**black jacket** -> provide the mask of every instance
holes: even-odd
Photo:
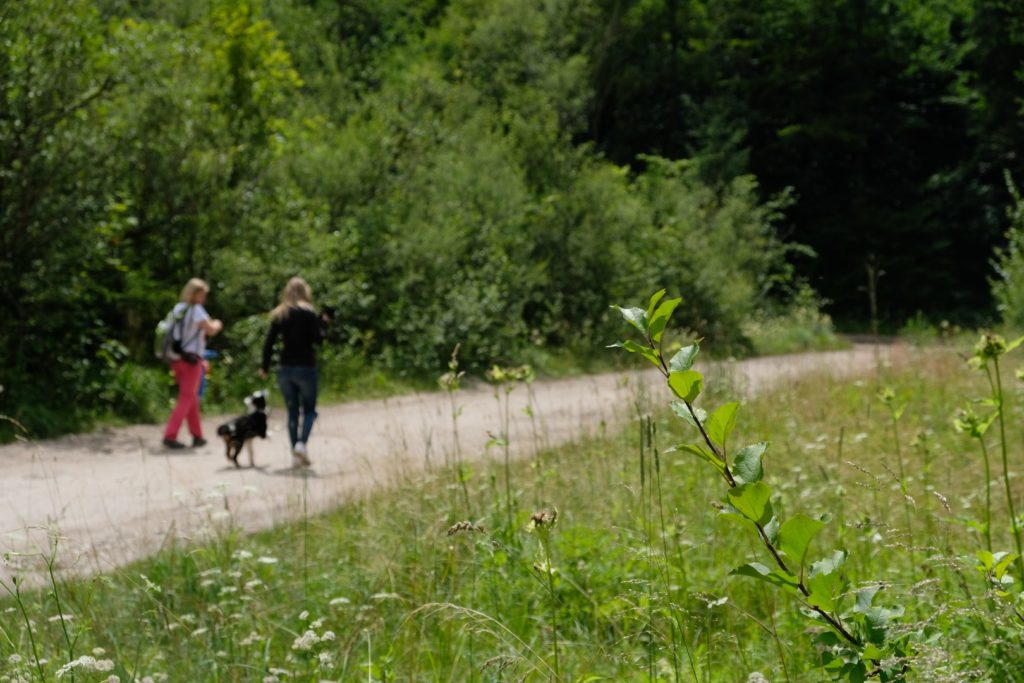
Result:
[[[311,309],[292,307],[282,319],[273,321],[263,347],[262,369],[268,372],[274,347],[279,337],[283,340],[283,348],[279,360],[280,366],[314,367],[316,363],[314,347],[321,344],[326,334],[326,323]]]

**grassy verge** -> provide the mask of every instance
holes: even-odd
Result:
[[[67,582],[0,601],[0,678],[49,681],[63,664],[87,655],[112,671],[91,671],[97,663],[79,659],[77,680],[145,680],[248,681],[271,680],[601,680],[748,681],[756,671],[773,681],[823,681],[798,603],[756,582],[727,576],[733,566],[762,558],[763,550],[714,508],[715,474],[683,454],[664,454],[665,447],[685,438],[666,414],[655,412],[653,446],[640,444],[639,425],[620,434],[597,435],[513,465],[511,505],[504,497],[504,470],[498,464],[444,471],[344,505],[332,514],[249,536],[239,534],[229,515],[211,518],[207,543],[167,550],[154,558],[92,580]],[[983,473],[969,439],[953,430],[949,416],[965,397],[984,395],[983,377],[967,371],[953,353],[940,350],[916,354],[910,363],[852,383],[807,377],[745,405],[738,441],[771,440],[766,469],[776,510],[832,515],[814,547],[847,549],[850,575],[882,586],[878,602],[905,611],[898,626],[914,636],[913,680],[1013,680],[1024,665],[1019,626],[1010,598],[998,595],[974,553],[982,548]],[[897,474],[891,416],[875,396],[882,382],[908,405],[897,425],[907,468],[902,485]],[[993,538],[997,551],[1013,547],[1004,506],[994,505]],[[1014,426],[1010,460],[1019,464],[1021,441]],[[708,379],[721,398],[729,393],[722,380]]]

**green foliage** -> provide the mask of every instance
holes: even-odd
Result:
[[[317,300],[340,311],[326,359],[339,364],[331,382],[350,387],[358,370],[414,382],[434,376],[457,343],[465,370],[478,374],[494,363],[520,363],[532,354],[588,349],[611,333],[606,301],[639,295],[653,276],[647,265],[628,256],[636,248],[651,250],[675,284],[691,292],[686,301],[651,307],[653,341],[660,341],[671,315],[695,333],[735,351],[750,347],[738,324],[761,306],[790,272],[775,227],[789,201],[784,194],[762,201],[756,179],[743,175],[710,185],[696,162],[647,155],[636,169],[612,164],[584,140],[595,95],[582,27],[604,10],[592,3],[453,2],[314,3],[219,0],[206,4],[105,1],[97,4],[32,0],[7,8],[0,34],[0,77],[5,105],[0,114],[0,240],[7,256],[0,264],[0,295],[12,302],[15,325],[0,328],[0,411],[22,421],[37,436],[80,428],[104,413],[149,414],[160,409],[129,406],[105,389],[106,369],[96,354],[108,339],[127,347],[126,363],[149,363],[151,331],[187,277],[203,276],[213,287],[207,307],[228,326],[210,345],[225,356],[214,366],[209,401],[234,405],[239,393],[252,387],[260,336],[251,320],[271,308],[286,278],[300,272],[311,283]],[[80,400],[64,401],[32,386],[67,385]],[[676,255],[653,247],[666,238],[678,246]]]
[[[767,446],[764,442],[742,449],[729,461],[725,442],[735,426],[739,403],[726,403],[707,417],[705,412],[699,416],[692,404],[701,394],[703,375],[691,368],[696,351],[696,343],[677,354],[679,371],[671,369],[672,362],[666,362],[662,351],[660,333],[665,327],[655,308],[665,292],[661,290],[652,296],[648,309],[613,307],[642,336],[643,342],[626,341],[612,345],[646,358],[665,377],[669,389],[679,400],[670,404],[674,412],[698,430],[702,443],[676,446],[672,451],[686,452],[711,465],[726,487],[725,502],[719,506],[724,515],[738,518],[757,538],[774,562],[774,568],[754,561],[733,569],[731,575],[748,577],[770,584],[806,605],[805,615],[830,629],[816,640],[820,647],[822,669],[838,679],[861,682],[874,675],[885,681],[902,679],[910,667],[905,660],[913,650],[908,634],[890,635],[889,623],[903,614],[903,609],[871,606],[879,587],[860,589],[852,613],[840,611],[840,590],[845,582],[838,571],[847,558],[844,550],[834,551],[830,556],[813,562],[807,572],[808,556],[813,538],[824,528],[826,518],[816,519],[799,512],[784,520],[773,504],[774,488],[764,481],[762,458]],[[895,390],[888,388],[879,391],[879,399],[889,407],[894,428],[907,404],[898,402]],[[980,355],[1015,346],[991,340],[981,345]],[[907,493],[897,434],[896,444],[900,470],[900,487]],[[660,306],[674,308],[680,300],[674,299]],[[905,505],[910,530],[909,508]]]
[[[1006,184],[1013,201],[1007,211],[1009,222],[1009,227],[1006,233],[1007,245],[997,253],[995,262],[997,277],[992,280],[993,295],[1002,319],[1006,324],[1016,327],[1024,326],[1024,200],[1008,172],[1006,173]]]

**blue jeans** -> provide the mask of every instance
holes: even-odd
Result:
[[[318,384],[318,373],[316,367],[290,366],[281,366],[278,371],[278,384],[287,407],[288,415],[288,427],[290,442],[293,447],[299,441],[307,443],[315,420],[317,416],[316,403]],[[300,405],[302,409],[303,419],[301,438],[298,432]]]

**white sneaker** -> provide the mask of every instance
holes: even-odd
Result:
[[[311,463],[308,457],[308,453],[306,445],[304,442],[298,441],[293,448],[293,460],[298,461],[299,465],[308,467]]]

